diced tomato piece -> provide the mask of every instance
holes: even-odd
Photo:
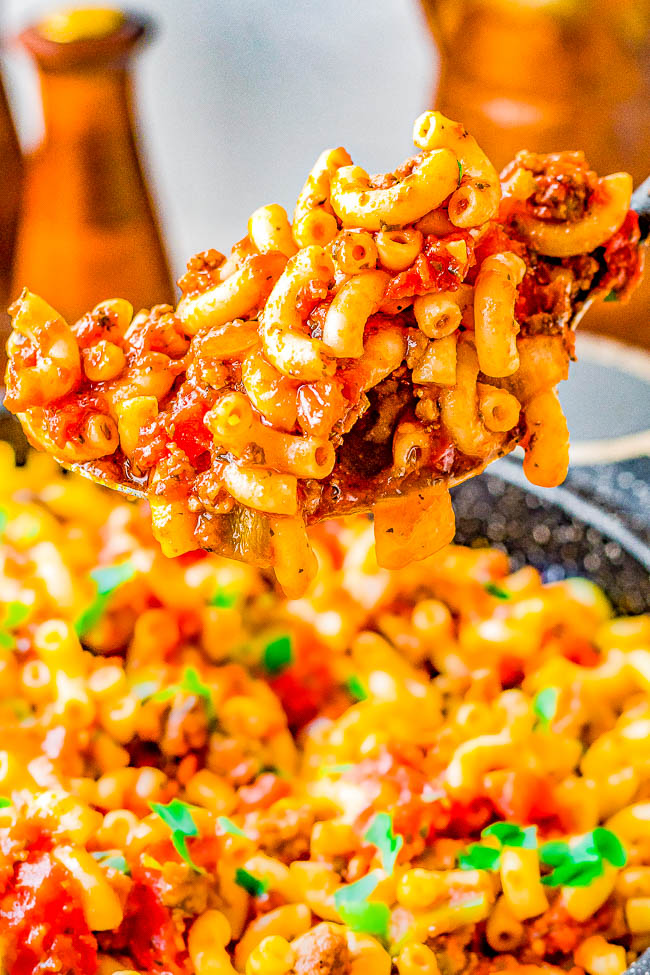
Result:
[[[588,639],[575,636],[562,642],[561,647],[561,652],[567,659],[580,666],[587,667],[596,667],[601,661],[601,655],[595,646]]]
[[[505,690],[520,685],[524,677],[523,664],[522,659],[511,655],[504,655],[499,661],[499,678],[501,685]]]
[[[54,860],[49,852],[30,851],[28,859],[15,867],[14,881],[7,889],[0,903],[0,930],[6,943],[4,965],[9,975],[34,975],[54,970],[77,975],[92,975],[97,969],[97,942],[86,921],[77,890],[66,871]]]
[[[186,970],[184,963],[186,952],[184,941],[169,909],[163,905],[154,886],[156,879],[149,877],[149,872],[136,868],[133,876],[137,879],[129,894],[122,923],[117,931],[100,935],[101,949],[114,953],[125,953],[133,959],[135,967],[147,971],[163,971],[172,975],[182,975]]]
[[[562,833],[571,832],[573,825],[573,817],[569,809],[557,800],[548,781],[526,770],[507,771],[499,782],[499,786],[489,790],[489,795],[499,818],[522,824],[535,824],[545,833]]]
[[[497,253],[512,252],[525,259],[527,253],[527,249],[524,243],[509,236],[501,226],[493,225],[481,238],[475,249],[475,257],[476,263],[474,267],[478,270],[485,259]]]
[[[411,266],[404,271],[394,276],[388,284],[384,297],[386,303],[408,297],[458,289],[468,269],[474,263],[474,245],[471,236],[464,232],[458,232],[442,239],[429,234],[426,238],[423,249]],[[467,262],[461,262],[446,249],[446,245],[459,240],[464,241],[467,249]]]

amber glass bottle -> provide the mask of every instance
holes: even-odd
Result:
[[[522,147],[534,150],[583,149],[592,166],[602,174],[622,170],[631,172],[637,186],[650,172],[650,0],[421,0],[440,52],[441,71],[433,102],[445,115],[462,120],[500,168]],[[650,347],[650,275],[628,305],[599,304],[587,314],[584,325]]]
[[[16,231],[20,202],[22,174],[22,160],[19,145],[4,88],[0,78],[0,351],[4,348],[8,318],[6,314],[6,308],[9,298],[9,292]]]
[[[137,308],[174,300],[174,290],[157,222],[142,170],[136,144],[133,110],[131,63],[135,50],[148,31],[144,20],[112,10],[94,9],[54,15],[23,32],[20,40],[33,56],[39,72],[46,130],[41,144],[28,162],[12,287],[13,297],[25,286],[39,293],[71,321],[106,297],[126,297]]]

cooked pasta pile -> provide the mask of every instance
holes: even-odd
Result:
[[[272,565],[289,596],[303,594],[317,567],[305,526],[328,517],[373,509],[378,562],[389,569],[429,555],[453,539],[453,518],[448,487],[476,473],[521,442],[526,450],[525,472],[536,485],[558,484],[567,472],[568,432],[555,392],[574,352],[571,327],[597,291],[615,300],[625,297],[640,275],[638,220],[630,208],[631,178],[623,172],[599,179],[579,152],[544,155],[521,152],[501,178],[464,127],[430,111],[415,122],[414,140],[418,153],[393,172],[371,177],[341,148],[322,153],[298,199],[292,223],[280,205],[263,206],[250,217],[248,232],[227,257],[213,250],[195,256],[180,284],[184,296],[176,310],[164,305],[135,315],[126,301],[108,300],[74,324],[67,324],[44,300],[26,291],[15,306],[5,405],[19,414],[32,442],[65,464],[79,465],[89,475],[149,493],[155,534],[171,556],[202,547],[264,567]]]
[[[150,534],[146,504],[126,504],[81,478],[56,474],[43,454],[16,470],[8,447],[0,454],[0,673],[0,969],[7,975],[154,973],[161,975],[483,975],[497,971],[617,975],[650,941],[650,616],[614,619],[605,595],[585,579],[545,585],[532,567],[511,573],[503,552],[449,547],[422,565],[389,572],[376,566],[371,523],[362,516],[316,528],[313,538],[321,573],[305,598],[282,599],[261,570],[201,552],[168,560]]]

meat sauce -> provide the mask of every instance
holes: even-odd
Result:
[[[519,169],[527,170],[535,178],[535,191],[525,203],[505,199],[502,223],[492,223],[480,237],[459,229],[445,236],[425,235],[423,249],[410,267],[392,276],[385,293],[381,312],[368,319],[366,337],[388,325],[418,332],[411,301],[419,295],[457,290],[463,282],[474,285],[480,264],[491,254],[512,250],[524,259],[528,269],[518,290],[514,314],[521,333],[563,334],[570,347],[568,325],[595,286],[613,301],[630,291],[641,274],[638,219],[631,211],[619,231],[596,253],[558,260],[532,253],[517,236],[511,216],[523,207],[539,219],[550,221],[579,221],[599,198],[599,181],[580,153],[537,154],[522,152],[502,175],[505,182]],[[308,522],[366,507],[372,502],[395,495],[407,481],[412,488],[445,477],[453,484],[475,468],[477,461],[462,454],[432,409],[429,421],[417,408],[422,388],[413,385],[408,369],[399,370],[365,394],[362,371],[356,360],[340,360],[336,376],[296,386],[297,420],[290,432],[332,439],[338,453],[333,473],[326,480],[299,479],[298,498]],[[223,387],[243,391],[240,361],[214,363],[197,338],[191,348],[178,320],[170,308],[163,306],[137,316],[123,337],[110,313],[86,315],[72,327],[82,349],[105,337],[123,348],[130,365],[151,362],[149,369],[163,368],[147,357],[165,351],[174,380],[168,393],[160,398],[160,415],[142,429],[135,454],[129,462],[119,448],[103,466],[119,473],[120,480],[142,486],[155,468],[157,475],[153,492],[171,499],[192,499],[193,509],[210,516],[231,510],[233,502],[220,485],[221,471],[232,455],[216,444],[203,421]],[[109,413],[108,384],[90,384],[83,374],[78,390],[44,409],[49,434],[58,447],[81,436],[83,424],[93,412]],[[423,423],[433,443],[427,470],[396,469],[390,440],[399,421],[414,418]],[[306,334],[320,339],[332,295],[322,281],[312,281],[300,290],[296,306]],[[224,255],[211,249],[192,258],[180,283],[185,295],[199,295],[220,282],[224,273]],[[233,248],[233,266],[254,254],[246,237]],[[28,341],[18,347],[16,362],[31,364],[37,354]],[[503,445],[505,453],[523,433],[516,427]],[[409,174],[415,162],[410,159],[394,178]],[[264,464],[259,450],[246,459]],[[380,421],[386,429],[383,439],[375,435]],[[458,330],[473,327],[467,319]]]

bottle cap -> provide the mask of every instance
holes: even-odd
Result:
[[[37,29],[43,38],[56,43],[69,43],[99,39],[108,36],[121,28],[126,20],[126,16],[121,10],[113,8],[82,8],[80,9],[67,9],[50,13],[38,23]]]
[[[93,8],[84,7],[76,9],[68,8],[49,14],[22,32],[20,39],[42,69],[49,71],[84,70],[94,70],[110,63],[114,65],[125,65],[136,44],[144,38],[152,35],[152,24],[151,19],[114,8],[100,7]]]

